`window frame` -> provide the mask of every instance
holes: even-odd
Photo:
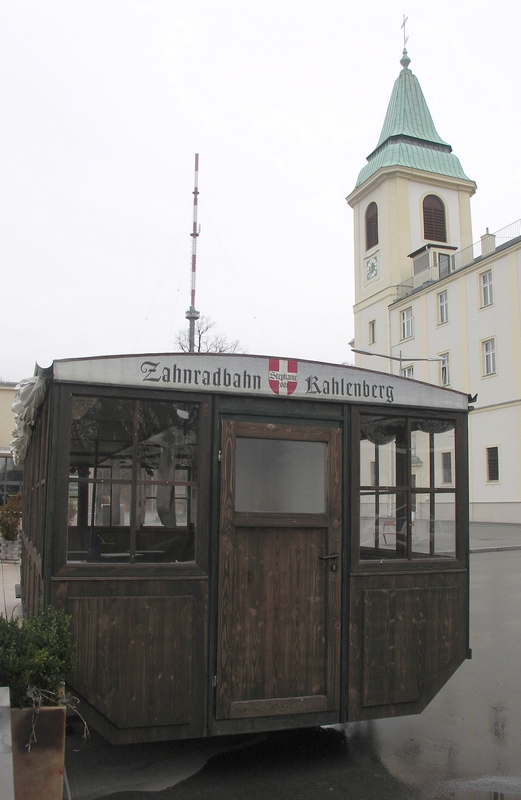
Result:
[[[378,206],[375,201],[371,201],[367,206],[364,217],[365,229],[365,252],[367,252],[379,244],[379,221]]]
[[[450,352],[440,353],[440,357],[442,360],[440,363],[440,386],[447,387],[451,385],[450,366]]]
[[[353,407],[351,434],[353,443],[358,443],[352,449],[352,469],[358,476],[358,498],[356,484],[353,485],[353,499],[351,513],[351,548],[352,572],[357,574],[431,570],[435,564],[446,569],[460,569],[468,564],[465,533],[468,523],[468,461],[466,456],[468,444],[466,415],[461,413],[426,409],[419,410],[403,407],[393,411],[377,407]],[[404,456],[406,463],[404,475],[409,476],[408,486],[396,487],[397,491],[405,490],[408,496],[406,518],[411,521],[407,524],[407,536],[402,545],[403,551],[398,557],[371,558],[361,552],[360,502],[364,494],[375,492],[385,495],[395,489],[379,483],[377,466],[375,484],[362,485],[360,464],[361,418],[366,415],[390,418],[391,424],[396,415],[406,418],[409,446],[405,443]],[[448,420],[454,423],[454,434],[453,445],[450,449],[452,456],[452,484],[445,484],[434,478],[434,471],[439,470],[440,463],[435,464],[435,450],[431,456],[431,482],[431,487],[417,486],[413,469],[412,437],[414,421],[419,419]],[[454,541],[455,551],[451,553],[438,553],[431,548],[428,553],[415,551],[413,539],[415,522],[415,505],[426,492],[432,497],[430,502],[435,504],[445,495],[454,497]],[[377,450],[377,464],[379,459]]]
[[[449,321],[448,289],[444,289],[437,294],[438,306],[438,325],[446,325]]]
[[[441,451],[440,455],[441,457],[441,462],[442,484],[445,486],[453,486],[453,454],[451,450],[447,450],[445,451]],[[446,479],[447,471],[448,473],[448,479]],[[446,460],[448,463],[444,463]],[[446,458],[448,455],[448,459]]]
[[[485,445],[485,458],[486,484],[498,484],[501,482],[500,463],[500,449],[498,444],[494,445]],[[496,459],[495,468],[497,471],[497,477],[491,477],[491,460],[490,455],[494,450],[496,454]]]
[[[137,578],[167,573],[174,576],[206,576],[209,572],[208,549],[209,521],[208,511],[209,473],[209,456],[211,449],[211,397],[187,392],[167,392],[142,389],[83,384],[71,386],[55,383],[55,389],[59,392],[54,413],[58,414],[59,439],[70,444],[71,414],[73,397],[81,396],[93,398],[97,397],[162,402],[194,403],[199,405],[199,418],[198,439],[200,452],[198,469],[199,473],[197,492],[197,523],[195,535],[195,555],[193,561],[132,563],[126,562],[107,564],[96,562],[71,562],[67,561],[68,535],[68,501],[70,454],[70,445],[60,448],[57,470],[60,476],[56,481],[55,494],[55,528],[60,531],[54,555],[54,573],[61,576],[103,576],[112,570],[116,576]]]
[[[447,232],[446,207],[442,198],[437,195],[430,193],[423,198],[422,205],[423,237],[425,241],[448,243]]]
[[[370,344],[375,344],[376,342],[376,321],[377,320],[373,319],[369,321],[368,326],[369,327],[368,342]]]
[[[414,323],[413,310],[412,305],[401,311],[401,317],[400,315],[401,325],[401,340],[405,340],[413,338],[414,334]]]
[[[497,374],[497,351],[496,336],[482,340],[482,376],[484,378],[493,376]],[[493,347],[491,349],[487,349],[488,343],[492,343]]]
[[[480,308],[486,308],[492,306],[494,302],[493,283],[492,268],[480,273],[480,293],[481,303]],[[485,280],[486,278],[490,278],[490,280]]]

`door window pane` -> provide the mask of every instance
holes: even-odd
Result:
[[[236,441],[236,485],[235,508],[238,512],[307,513],[326,513],[326,463],[327,445],[323,442],[311,442],[288,440],[276,440],[238,437]]]

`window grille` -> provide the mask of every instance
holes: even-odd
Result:
[[[499,482],[499,450],[498,446],[486,447],[487,480],[487,482]]]
[[[442,480],[443,484],[452,484],[452,454],[449,450],[449,452],[441,452],[442,466]]]

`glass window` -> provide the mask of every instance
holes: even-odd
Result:
[[[376,321],[372,319],[369,323],[369,344],[374,344],[376,341]]]
[[[402,369],[402,376],[408,378],[412,379],[414,376],[414,367],[411,365]]]
[[[451,270],[451,255],[444,253],[439,253],[438,256],[439,278],[441,279],[448,276]]]
[[[490,269],[488,272],[482,273],[480,277],[481,281],[481,300],[482,308],[493,304],[493,300],[492,272]]]
[[[306,513],[326,513],[326,465],[327,445],[323,442],[316,442],[251,438],[238,438],[236,442],[236,487],[235,510],[239,512]]]
[[[439,324],[444,324],[448,322],[448,295],[447,291],[443,291],[438,294],[438,316]]]
[[[22,491],[23,473],[23,469],[15,466],[13,459],[9,456],[0,456],[0,505],[3,505],[9,497]]]
[[[441,386],[450,386],[450,362],[449,353],[441,354],[442,361],[440,362],[441,374]]]
[[[413,335],[413,322],[412,307],[409,307],[401,312],[401,338],[404,339],[411,338]]]
[[[486,376],[491,375],[496,373],[496,352],[495,339],[492,338],[483,342],[483,374]]]
[[[452,472],[452,462],[455,449],[455,424],[453,420],[406,418],[360,414],[360,560],[375,559],[428,557],[455,554],[455,489]]]
[[[442,466],[442,480],[443,484],[452,484],[452,452],[441,452]]]
[[[487,482],[499,482],[499,450],[498,446],[486,447],[486,449]]]
[[[198,473],[198,442],[199,412],[197,404],[190,403],[75,396],[72,405],[68,526],[68,562],[132,563],[192,561],[195,555],[196,506]]]

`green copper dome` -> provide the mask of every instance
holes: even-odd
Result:
[[[358,177],[355,189],[381,168],[395,166],[401,166],[468,180],[457,157],[453,155],[451,146],[442,139],[437,132],[417,78],[409,69],[410,60],[405,49],[400,63],[403,68],[395,83],[378,143],[375,149],[368,157],[368,163],[361,171]]]

